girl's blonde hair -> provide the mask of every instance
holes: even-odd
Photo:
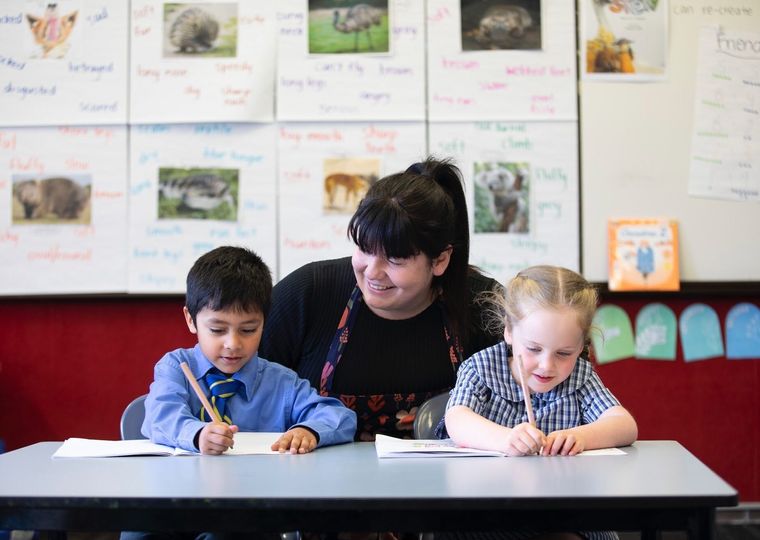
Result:
[[[553,309],[572,308],[578,316],[578,323],[586,338],[588,338],[598,299],[596,288],[579,274],[566,268],[546,265],[540,265],[524,269],[508,282],[506,287],[488,294],[483,300],[487,303],[488,323],[489,329],[496,332],[503,332],[505,328],[511,331],[518,322],[537,309]]]

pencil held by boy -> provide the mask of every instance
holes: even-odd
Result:
[[[336,399],[321,396],[292,370],[257,356],[266,316],[271,302],[272,281],[269,267],[254,253],[242,247],[223,246],[206,253],[195,262],[188,274],[184,316],[190,332],[197,335],[198,343],[194,348],[174,350],[166,354],[154,367],[154,377],[145,405],[146,413],[141,432],[153,442],[207,454],[220,454],[233,447],[236,432],[284,432],[271,448],[280,452],[307,453],[318,447],[352,441],[356,427],[356,415]],[[193,377],[211,409],[207,411],[188,378]],[[187,378],[183,372],[182,364],[192,373]]]
[[[455,388],[451,392],[445,417],[445,429],[457,445],[502,451],[511,456],[539,454],[544,456],[575,455],[586,450],[630,445],[638,438],[636,421],[603,384],[588,359],[580,357],[589,341],[592,320],[598,300],[596,290],[582,276],[565,268],[550,266],[535,266],[522,271],[491,299],[495,307],[492,314],[504,328],[504,341],[470,357],[459,369]],[[525,397],[521,384],[521,374],[530,395]],[[534,412],[535,426],[529,420],[530,408]]]

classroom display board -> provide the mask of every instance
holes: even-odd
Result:
[[[670,0],[669,5],[669,52],[664,79],[652,82],[582,79],[580,89],[582,204],[582,266],[585,277],[593,281],[607,282],[608,245],[606,232],[609,219],[664,218],[678,222],[681,280],[689,282],[730,281],[760,281],[760,258],[757,254],[757,235],[760,230],[760,79],[760,5],[740,0]],[[638,44],[631,43],[634,55]]]
[[[551,262],[579,270],[578,161],[578,123],[573,0],[513,0],[508,6],[497,0],[288,0],[276,3],[223,0],[172,2],[97,0],[10,0],[0,6],[0,252],[3,257],[0,294],[182,293],[187,272],[198,256],[222,244],[244,245],[261,254],[277,279],[308,262],[350,255],[354,248],[346,234],[347,222],[373,183],[431,155],[452,160],[462,171],[468,202],[472,262],[503,282],[525,266]]]

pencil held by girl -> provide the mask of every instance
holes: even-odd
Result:
[[[534,266],[522,271],[507,284],[505,289],[487,300],[492,303],[495,322],[503,326],[504,341],[473,355],[461,366],[447,406],[445,429],[454,442],[461,446],[502,451],[511,456],[539,454],[546,456],[575,455],[586,450],[630,445],[638,438],[636,421],[603,384],[588,359],[582,356],[588,342],[591,324],[598,300],[596,290],[582,276],[565,268],[550,266]],[[522,359],[525,381],[530,396],[526,401],[521,385],[518,357]],[[535,417],[535,427],[528,420],[528,402],[532,407]]]

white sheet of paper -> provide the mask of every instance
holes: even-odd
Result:
[[[187,272],[199,256],[220,245],[243,245],[255,251],[277,275],[276,245],[275,128],[274,124],[189,124],[171,125],[157,124],[134,126],[130,133],[131,162],[130,205],[129,292],[184,293]],[[193,187],[194,182],[213,186],[214,198],[202,189]]]
[[[540,264],[554,264],[578,270],[579,261],[577,124],[570,122],[525,122],[431,123],[429,130],[431,154],[453,156],[465,177],[471,232],[471,263],[482,268],[503,284],[525,267]],[[521,190],[515,194],[515,172],[522,168],[525,177]],[[503,227],[505,214],[515,216],[509,227]],[[523,218],[527,219],[526,227],[520,227]]]
[[[260,122],[271,121],[274,117],[274,2],[230,2],[226,0],[206,0],[201,5],[158,3],[151,0],[133,0],[131,4],[131,37],[130,120],[135,123],[150,122],[209,122],[213,121]],[[182,35],[193,36],[191,28],[205,28],[212,24],[214,20],[218,28],[217,38],[210,44],[192,38],[181,43],[176,37]]]
[[[501,452],[459,447],[450,439],[401,439],[378,434],[375,440],[375,447],[378,458],[429,457],[466,457],[489,456],[504,457]]]
[[[167,456],[175,454],[175,449],[171,447],[153,443],[148,440],[101,440],[81,438],[68,438],[51,457],[53,458],[83,458],[133,456],[146,455]]]
[[[101,440],[81,438],[68,438],[51,457],[53,458],[90,458],[113,457],[142,456],[184,456],[201,455],[197,452],[193,452],[154,443],[146,439],[140,440]],[[234,435],[234,447],[222,455],[258,455],[279,454],[279,452],[271,450],[271,445],[283,434],[264,432],[259,433],[247,432],[241,432]]]
[[[461,0],[429,0],[427,4],[428,18],[428,93],[429,117],[431,121],[514,120],[577,120],[575,37],[575,3],[571,0],[545,0],[540,3],[540,23],[535,19],[526,35],[536,31],[536,26],[540,24],[541,48],[533,50],[491,48],[486,39],[482,50],[462,50],[463,22],[461,15]]]
[[[127,126],[109,127],[78,126],[74,127],[46,127],[0,128],[0,199],[4,201],[0,213],[0,294],[48,294],[122,292],[126,291],[126,278],[127,200],[126,196]]]
[[[64,1],[53,3],[22,0],[4,0],[0,4],[0,85],[3,93],[0,102],[0,125],[30,126],[35,125],[83,125],[124,124],[127,120],[127,82],[128,3],[120,0],[96,0]]]
[[[355,39],[364,46],[368,44],[366,32],[344,34],[335,29],[332,21],[336,10],[340,21],[345,20],[349,5],[338,9],[319,9],[311,11],[304,9],[307,3],[301,0],[278,0],[277,5],[278,34],[277,101],[277,116],[278,120],[295,121],[424,120],[425,116],[425,92],[424,1],[389,0],[388,28],[389,51],[354,53],[352,49],[347,52],[324,54],[309,54],[310,50],[320,50],[316,45],[310,49],[309,40],[310,27],[315,29],[315,36],[322,31],[328,40],[331,35],[353,46]],[[371,26],[371,32],[377,34],[386,28],[382,24]]]
[[[450,439],[401,439],[377,434],[375,442],[375,449],[379,459],[391,458],[432,457],[507,457],[502,452],[459,447]],[[587,450],[576,455],[585,457],[626,455],[624,451],[618,448],[605,448],[603,449]]]
[[[279,452],[271,450],[271,446],[283,433],[263,432],[259,433],[249,432],[241,432],[234,435],[234,447],[226,451],[223,455],[247,455],[270,454],[279,454]]]
[[[424,123],[371,123],[355,122],[346,124],[329,123],[279,124],[278,154],[281,158],[279,165],[280,239],[280,278],[302,265],[315,260],[328,259],[351,255],[354,245],[346,236],[346,228],[349,220],[372,180],[368,176],[379,178],[389,174],[404,171],[407,167],[426,156]],[[333,173],[363,177],[356,180],[354,191],[349,192],[345,182],[333,184],[327,181]]]
[[[760,123],[757,118],[760,107],[760,88],[756,82],[760,57],[760,51],[745,44],[760,43],[760,33],[715,27],[703,27],[699,34],[699,50],[694,103],[694,120],[690,161],[689,194],[694,196],[741,201],[760,201]]]

